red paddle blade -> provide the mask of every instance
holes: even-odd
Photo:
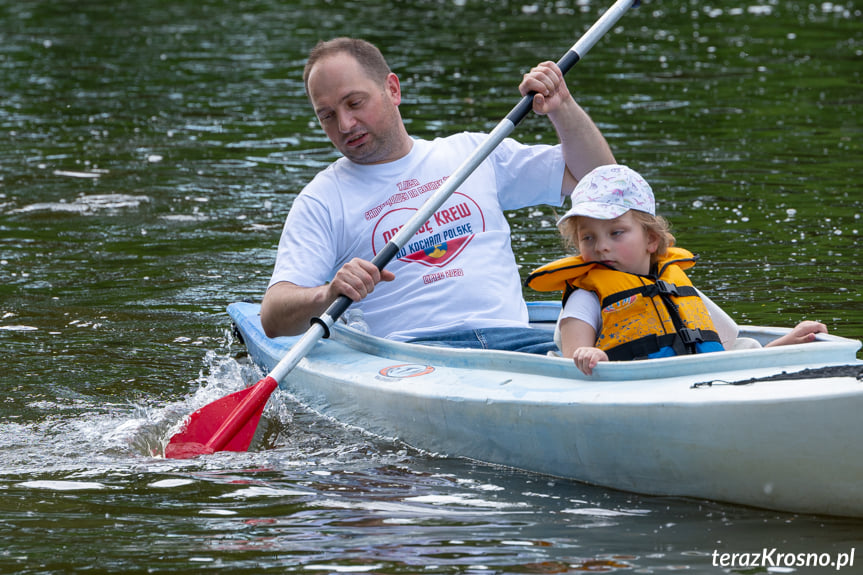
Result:
[[[226,396],[203,407],[191,414],[185,428],[172,437],[165,449],[165,458],[185,459],[220,451],[246,451],[251,443],[264,408],[269,397],[278,386],[278,382],[271,377],[266,377],[253,386]]]

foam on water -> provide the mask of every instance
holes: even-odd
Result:
[[[43,481],[29,481],[16,484],[17,487],[21,487],[35,489],[41,489],[59,491],[99,490],[110,488],[102,483],[93,482],[71,481],[53,481],[45,480]]]
[[[69,213],[75,213],[83,215],[93,214],[99,212],[113,212],[128,209],[138,208],[143,204],[151,201],[148,196],[115,193],[111,194],[102,194],[82,195],[70,202],[63,201],[51,202],[39,202],[9,211],[10,214],[22,214],[38,212]]]

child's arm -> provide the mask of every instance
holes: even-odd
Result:
[[[591,325],[584,321],[579,319],[569,317],[561,320],[559,325],[561,337],[561,350],[563,357],[571,357],[579,369],[587,375],[591,375],[594,367],[601,361],[608,361],[607,354],[594,346],[596,339],[596,331]]]
[[[827,333],[828,331],[825,325],[819,322],[811,321],[806,320],[800,323],[792,329],[789,333],[782,336],[781,337],[766,344],[765,347],[770,347],[811,342],[815,340],[817,333]]]

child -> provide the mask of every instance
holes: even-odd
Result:
[[[572,358],[581,371],[589,376],[599,361],[640,359],[719,351],[734,344],[738,330],[733,320],[692,285],[684,271],[695,264],[696,257],[686,250],[674,246],[675,240],[665,219],[655,215],[655,201],[651,188],[638,173],[623,165],[607,165],[596,168],[579,181],[572,194],[572,207],[557,224],[561,233],[579,255],[556,261],[539,268],[528,277],[527,284],[540,291],[564,290],[564,305],[557,324],[555,337],[563,356]],[[826,333],[826,327],[819,322],[806,321],[799,324],[789,333],[766,345],[771,346],[814,341],[816,333]]]

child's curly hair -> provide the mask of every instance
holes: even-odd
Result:
[[[665,255],[668,248],[673,246],[676,240],[670,230],[670,224],[663,216],[654,216],[648,213],[636,210],[631,210],[636,221],[642,225],[648,235],[657,239],[657,250],[651,255],[651,264],[655,263],[659,257]],[[560,226],[560,232],[567,248],[578,254],[578,223],[582,216],[567,218]]]

